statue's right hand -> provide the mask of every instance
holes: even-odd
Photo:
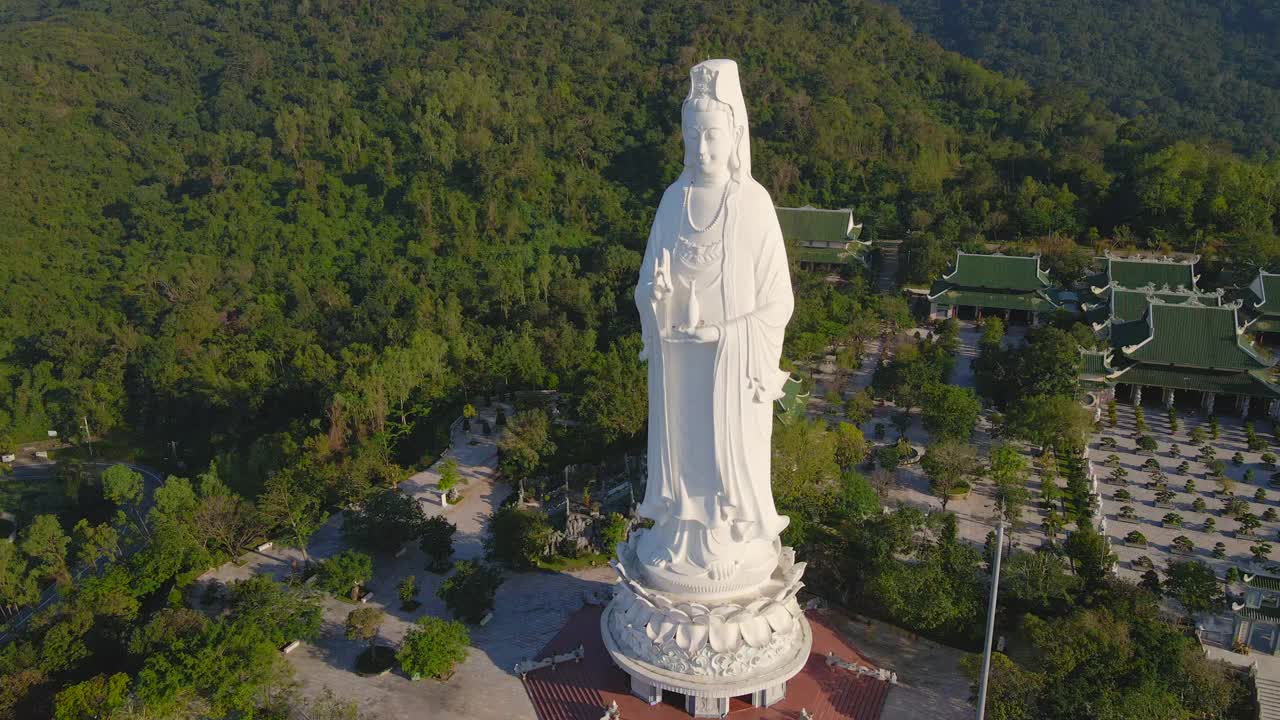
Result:
[[[672,288],[664,271],[657,271],[652,286],[652,297],[655,302],[663,302],[672,292]]]

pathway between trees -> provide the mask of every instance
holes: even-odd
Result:
[[[588,595],[604,590],[616,577],[609,567],[561,573],[541,572],[508,573],[497,594],[493,619],[484,627],[469,627],[473,650],[448,681],[424,680],[412,682],[397,671],[381,677],[361,677],[353,671],[355,659],[365,646],[344,636],[345,617],[358,606],[326,595],[324,602],[321,636],[288,654],[305,697],[315,697],[327,686],[344,699],[358,703],[362,712],[374,718],[410,720],[429,716],[434,720],[504,720],[536,717],[522,682],[510,673],[517,661],[537,655]],[[399,487],[420,500],[427,514],[445,514],[457,527],[454,559],[476,558],[483,554],[482,536],[487,517],[512,490],[497,481],[496,408],[482,409],[472,426],[477,432],[454,431],[452,447],[432,467],[414,474]],[[385,610],[387,617],[380,630],[380,643],[396,647],[419,616],[452,616],[436,594],[445,577],[425,570],[427,559],[416,544],[411,544],[400,557],[374,556],[374,578],[365,585],[374,594],[367,604]],[[301,553],[284,547],[242,555],[243,567],[230,562],[200,577],[200,582],[241,580],[260,572],[282,579],[302,558]],[[342,513],[337,514],[311,540],[308,549],[313,560],[326,558],[347,548],[341,533]],[[459,486],[464,500],[445,509],[438,504],[440,468],[448,457],[457,460],[459,474],[469,481]],[[396,592],[401,579],[414,574],[422,606],[410,613],[401,610]],[[478,431],[481,419],[488,419],[496,432],[488,437]]]

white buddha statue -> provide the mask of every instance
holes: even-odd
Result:
[[[773,574],[781,549],[778,538],[789,519],[776,513],[769,482],[773,407],[789,374],[778,368],[784,333],[794,302],[781,232],[770,194],[751,177],[748,123],[736,62],[712,59],[691,69],[691,89],[681,111],[686,165],[679,179],[664,192],[650,235],[635,296],[642,322],[649,395],[649,476],[640,514],[656,523],[637,540],[637,556],[652,588],[688,596],[727,596],[757,587]]]

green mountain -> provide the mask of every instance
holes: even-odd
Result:
[[[1024,78],[1038,87],[1075,87],[1105,101],[1109,108],[1126,117],[1146,119],[1176,137],[1227,140],[1246,156],[1262,150],[1272,154],[1280,147],[1280,6],[1266,0],[1156,0],[1136,3],[1123,0],[976,0],[961,2],[942,0],[889,0],[919,29],[949,48],[1009,75]]]

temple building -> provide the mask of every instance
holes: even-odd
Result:
[[[1233,642],[1245,645],[1250,645],[1251,636],[1255,630],[1266,631],[1266,644],[1269,654],[1275,655],[1280,647],[1280,578],[1270,574],[1244,572],[1241,577],[1246,587],[1244,602],[1232,603],[1233,629]]]
[[[933,283],[928,295],[930,318],[937,319],[955,317],[966,319],[979,319],[985,315],[996,315],[1011,321],[1022,321],[1037,325],[1043,314],[1053,314],[1064,305],[1061,295],[1054,287],[1048,272],[1040,267],[1040,256],[1009,256],[998,254],[971,254],[958,251],[952,270]]]
[[[1247,327],[1250,332],[1259,336],[1261,342],[1269,344],[1268,340],[1280,340],[1280,275],[1260,271],[1247,288],[1244,308],[1246,315],[1250,318]]]
[[[1223,303],[1221,293],[1204,294],[1185,289],[1133,290],[1111,286],[1105,290],[1110,303],[1103,318],[1094,306],[1085,312],[1109,347],[1101,352],[1084,351],[1082,380],[1087,387],[1104,388],[1115,393],[1117,399],[1141,404],[1144,392],[1160,392],[1163,406],[1172,407],[1177,401],[1194,402],[1210,414],[1228,397],[1242,416],[1269,414],[1280,418],[1280,387],[1275,386],[1271,370],[1276,361],[1251,343],[1239,314],[1242,302]]]
[[[800,208],[774,207],[777,215],[789,256],[797,260],[801,268],[831,272],[837,272],[847,267],[851,261],[865,263],[864,255],[871,243],[860,239],[862,224],[854,222],[852,211],[848,209],[822,209],[805,206]]]
[[[1199,259],[1197,255],[1185,259],[1159,258],[1146,258],[1141,256],[1119,257],[1108,254],[1098,259],[1102,266],[1102,271],[1087,280],[1096,294],[1109,287],[1142,288],[1149,285],[1174,289],[1195,290],[1199,277],[1193,270]]]

